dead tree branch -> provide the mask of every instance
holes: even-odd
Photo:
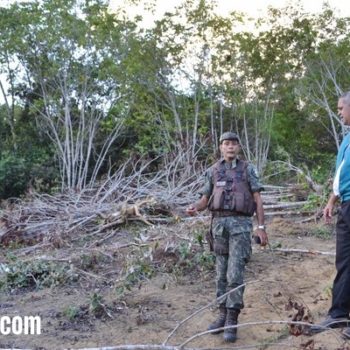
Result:
[[[278,248],[274,248],[273,251],[275,251],[287,253],[298,253],[314,255],[320,255],[331,256],[335,256],[335,252],[325,252],[316,250],[300,249],[294,249]]]

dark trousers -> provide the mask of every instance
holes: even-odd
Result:
[[[336,226],[336,267],[337,273],[333,283],[332,301],[332,305],[328,313],[328,314],[334,318],[341,317],[349,317],[350,307],[350,201],[342,203]]]

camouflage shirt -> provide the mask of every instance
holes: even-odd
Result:
[[[214,218],[214,221],[218,222],[223,222],[230,227],[230,233],[237,233],[248,232],[252,230],[252,219],[251,217],[236,215],[238,216],[222,217],[218,217]],[[247,167],[247,174],[248,180],[252,193],[256,192],[260,192],[264,190],[262,183],[260,182],[258,174],[256,168],[250,162]],[[213,181],[213,165],[205,172],[203,182],[203,186],[199,192],[201,195],[205,195],[208,199],[211,197],[213,190],[214,186]],[[235,158],[230,165],[230,163],[224,163],[228,167],[236,168],[237,161]],[[225,162],[225,160],[221,158],[220,162]],[[215,222],[213,222],[213,228],[215,228]]]

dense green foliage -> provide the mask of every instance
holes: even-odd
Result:
[[[0,81],[1,85],[0,128],[0,198],[22,195],[30,186],[46,192],[59,188],[85,188],[129,157],[160,158],[152,167],[162,166],[161,157],[171,157],[190,150],[190,161],[214,159],[218,151],[217,137],[223,130],[234,129],[240,134],[245,157],[256,163],[262,174],[269,175],[271,161],[282,160],[301,168],[308,169],[317,182],[323,182],[331,175],[336,150],[344,133],[336,113],[337,96],[350,87],[349,61],[350,49],[349,18],[337,17],[331,8],[325,7],[321,14],[308,14],[298,5],[279,10],[271,8],[268,17],[251,21],[244,14],[232,13],[224,17],[216,14],[215,5],[208,0],[185,1],[171,13],[167,13],[150,28],[142,28],[142,17],[127,20],[120,9],[109,10],[107,1],[46,0],[12,4],[8,7],[0,7]],[[254,31],[244,29],[249,22]]]

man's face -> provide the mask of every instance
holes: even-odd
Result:
[[[223,156],[226,161],[230,161],[234,160],[237,156],[240,150],[240,145],[238,140],[223,140],[220,146],[220,150]]]
[[[347,101],[343,98],[340,98],[338,102],[338,113],[344,125],[350,125],[350,104],[346,102]]]

